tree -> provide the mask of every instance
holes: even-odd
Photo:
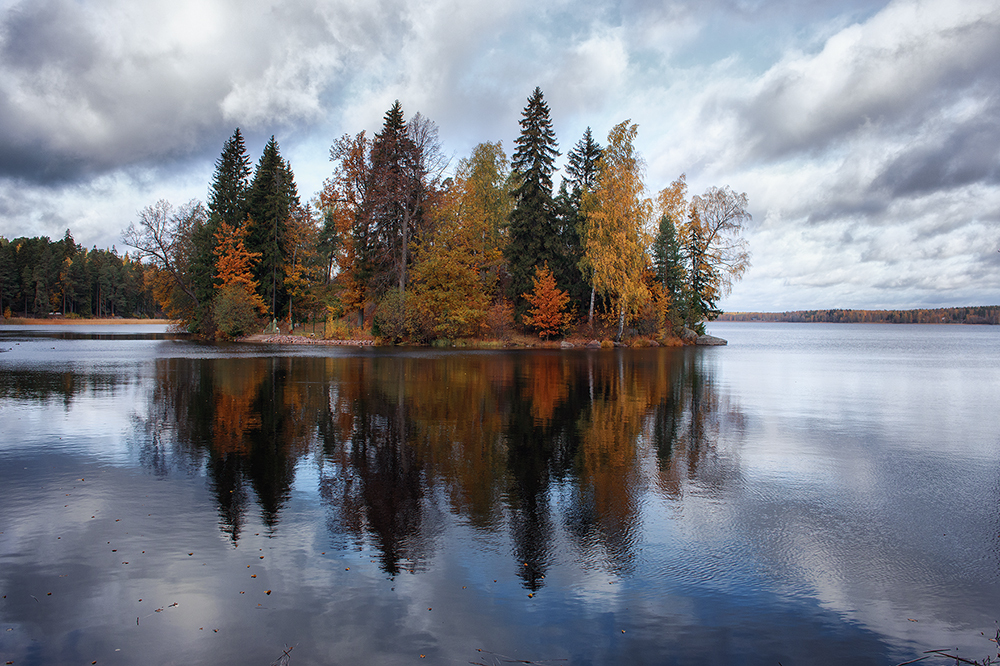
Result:
[[[444,220],[455,220],[461,229],[461,240],[475,256],[485,292],[493,299],[500,298],[500,285],[504,277],[503,253],[508,241],[507,225],[513,204],[509,188],[510,174],[507,158],[500,142],[477,144],[470,156],[460,161],[453,185],[453,204],[456,208],[448,215],[435,218],[439,224]]]
[[[265,146],[255,172],[248,196],[247,210],[249,230],[246,241],[250,251],[260,253],[261,257],[255,269],[255,277],[259,285],[258,290],[268,304],[273,317],[287,305],[287,293],[284,286],[285,268],[289,256],[287,240],[288,218],[300,205],[297,189],[291,167],[280,154],[277,142],[273,135]]]
[[[191,266],[192,280],[197,297],[203,308],[207,307],[215,295],[214,273],[216,233],[223,221],[234,229],[244,225],[246,218],[247,199],[250,185],[251,164],[240,129],[236,128],[233,134],[224,144],[222,152],[216,162],[216,166],[209,189],[206,224],[201,227],[193,237],[194,255]]]
[[[540,88],[536,87],[522,113],[521,132],[515,143],[517,148],[511,160],[518,184],[513,193],[515,204],[510,216],[509,241],[504,253],[511,276],[509,292],[519,313],[523,314],[525,307],[523,295],[530,290],[535,267],[543,263],[557,260],[559,240],[555,225],[555,214],[552,193],[552,177],[555,159],[559,154],[548,108]]]
[[[523,318],[525,324],[536,329],[540,337],[547,339],[554,335],[561,335],[571,323],[573,317],[565,310],[570,300],[567,293],[557,288],[554,276],[548,266],[546,264],[537,268],[533,281],[533,291],[522,295],[530,303],[531,307]]]
[[[5,311],[14,304],[14,299],[17,286],[17,274],[15,260],[15,253],[16,249],[14,245],[4,237],[0,236],[0,311]]]
[[[682,323],[687,308],[685,300],[686,281],[685,258],[676,226],[669,214],[663,214],[660,220],[659,229],[652,248],[654,277],[665,300],[665,317],[673,329]]]
[[[206,222],[207,214],[201,203],[193,200],[177,209],[164,199],[139,211],[139,227],[132,222],[123,234],[123,242],[137,250],[139,258],[149,258],[160,270],[162,274],[154,287],[157,299],[170,317],[182,320],[191,330],[198,330],[201,322],[200,301],[197,295],[190,270],[194,252],[193,237]]]
[[[376,265],[376,278],[381,282],[378,292],[395,282],[401,295],[405,290],[407,269],[409,261],[409,246],[419,207],[419,192],[418,159],[416,146],[409,135],[400,102],[396,100],[385,115],[383,126],[372,142],[368,193],[372,212],[373,242],[369,248]]]
[[[219,223],[225,222],[233,229],[243,225],[246,215],[247,198],[250,187],[251,164],[240,129],[237,127],[232,135],[224,144],[222,153],[215,163],[216,167],[210,187],[207,205],[211,227],[217,227]],[[213,234],[217,229],[213,228]]]
[[[293,311],[299,313],[300,321],[303,320],[303,313],[311,313],[315,322],[315,314],[319,303],[317,293],[325,282],[322,276],[325,266],[325,260],[321,259],[321,242],[311,206],[307,204],[304,208],[299,208],[290,216],[288,226],[288,242],[291,253],[288,263],[285,267],[285,287],[289,296],[288,309],[290,323],[294,323]]]
[[[416,250],[413,271],[413,309],[421,315],[413,328],[419,329],[424,322],[429,331],[413,330],[415,337],[437,337],[450,339],[480,335],[486,319],[489,305],[489,293],[492,282],[490,270],[500,252],[491,249],[487,234],[489,221],[477,213],[475,205],[467,205],[468,200],[477,201],[465,187],[469,181],[459,174],[455,181],[448,181],[433,212],[434,228],[420,240]],[[466,170],[460,165],[460,174]]]
[[[582,138],[567,155],[568,159],[566,170],[569,178],[563,182],[559,197],[563,203],[565,221],[563,235],[568,238],[567,257],[575,270],[569,283],[570,285],[590,286],[589,293],[588,321],[592,326],[593,320],[596,291],[594,287],[589,265],[586,261],[584,249],[587,232],[587,217],[583,209],[583,202],[585,194],[593,191],[596,187],[602,150],[599,144],[593,140],[591,129],[588,125]],[[567,181],[571,187],[568,195],[565,188]]]
[[[267,305],[257,292],[257,284],[252,273],[253,264],[259,259],[261,254],[247,251],[244,241],[247,230],[245,226],[234,228],[224,221],[219,221],[219,230],[215,233],[216,247],[216,278],[219,282],[213,308],[216,326],[226,337],[237,337],[246,333],[253,329],[259,316],[267,312]]]
[[[616,339],[621,340],[626,319],[634,315],[650,296],[644,277],[646,261],[645,250],[649,243],[647,226],[651,210],[651,202],[641,196],[645,193],[643,160],[635,153],[633,144],[638,128],[627,120],[613,127],[608,136],[608,143],[600,162],[600,171],[595,191],[587,197],[586,264],[592,272],[594,286],[598,294],[609,300],[618,321]]]
[[[695,306],[691,311],[689,326],[700,321],[697,317],[714,319],[722,312],[715,307],[718,298],[723,298],[731,292],[734,281],[738,281],[750,266],[750,255],[747,241],[741,234],[752,217],[747,210],[748,200],[746,193],[737,194],[727,186],[723,188],[712,187],[703,195],[695,197],[691,200],[687,244],[689,268],[691,275],[691,299]]]
[[[688,264],[688,295],[685,319],[688,327],[701,334],[704,333],[704,320],[714,320],[721,312],[716,306],[719,295],[719,277],[707,254],[699,211],[697,207],[692,207],[686,233],[686,252]]]
[[[371,143],[363,131],[352,137],[347,134],[335,141],[330,150],[330,160],[336,163],[333,176],[325,181],[324,188],[319,197],[325,220],[324,230],[335,234],[329,241],[329,247],[336,248],[334,258],[336,276],[334,287],[342,311],[356,310],[358,314],[358,326],[363,325],[366,288],[373,271],[369,253],[370,208],[367,196],[369,181]]]

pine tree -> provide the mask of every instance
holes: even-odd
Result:
[[[261,258],[255,269],[255,278],[259,285],[259,290],[275,318],[288,302],[285,287],[285,267],[288,258],[287,239],[287,228],[288,218],[300,205],[297,189],[291,167],[280,154],[277,142],[273,135],[264,148],[248,193],[247,210],[249,228],[246,243],[250,251],[260,253]]]
[[[519,313],[523,314],[525,309],[523,294],[530,291],[535,268],[544,263],[558,261],[559,244],[552,193],[552,177],[555,159],[559,154],[548,108],[540,88],[536,87],[522,113],[521,132],[516,141],[517,149],[512,158],[512,168],[520,184],[513,192],[515,206],[510,216],[509,241],[504,253],[510,270],[510,294]]]

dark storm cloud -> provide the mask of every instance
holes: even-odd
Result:
[[[993,98],[987,106],[975,116],[956,123],[940,134],[936,134],[925,140],[917,140],[903,152],[888,163],[873,184],[875,190],[884,189],[889,196],[894,197],[920,194],[978,183],[1000,185],[1000,98]]]
[[[342,73],[347,65],[371,72],[393,58],[409,23],[397,2],[306,2],[275,5],[267,2],[151,2],[42,0],[18,3],[0,15],[0,176],[45,184],[80,181],[125,167],[152,166],[186,158],[202,159],[214,152],[236,124],[266,134],[313,125],[344,100],[352,80]]]
[[[2,16],[0,40],[0,176],[48,184],[84,179],[124,166],[168,160],[196,151],[202,140],[218,130],[223,118],[211,100],[196,96],[214,86],[217,95],[226,89],[218,82],[207,86],[205,80],[191,80],[175,70],[177,59],[155,49],[124,51],[120,40],[142,41],[143,35],[117,35],[113,26],[103,33],[99,16],[85,14],[77,2],[45,1],[18,5]]]

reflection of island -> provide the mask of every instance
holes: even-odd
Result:
[[[723,483],[731,466],[713,463],[719,420],[740,414],[720,410],[720,398],[697,350],[648,350],[435,354],[426,352],[370,353],[323,358],[171,359],[159,361],[145,419],[136,419],[143,460],[149,468],[205,466],[211,477],[223,528],[236,543],[248,510],[255,502],[267,527],[277,527],[299,461],[309,455],[320,467],[320,495],[327,509],[330,537],[342,547],[372,546],[381,553],[382,568],[391,575],[416,568],[430,555],[443,510],[459,516],[475,531],[509,531],[515,567],[525,586],[534,591],[543,585],[558,530],[563,530],[588,561],[618,573],[630,569],[641,520],[641,494],[655,487],[676,498],[685,482]]]

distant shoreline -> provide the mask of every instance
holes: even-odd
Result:
[[[805,310],[781,312],[725,312],[718,317],[717,321],[724,322],[806,323],[881,323],[904,324],[953,324],[996,325],[1000,324],[1000,306],[993,305],[901,310],[857,310],[847,309]]]
[[[4,325],[23,326],[52,325],[64,326],[85,325],[171,325],[178,322],[166,319],[82,318],[29,318],[13,317],[7,320],[0,319],[0,324]]]

